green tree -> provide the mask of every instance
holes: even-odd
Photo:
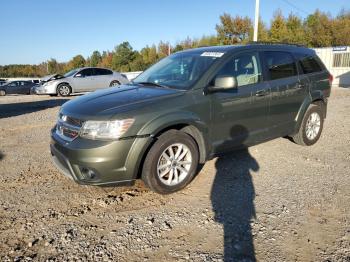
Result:
[[[332,44],[333,46],[337,46],[350,45],[350,11],[348,11],[344,9],[342,9],[337,17],[332,22]]]
[[[332,23],[329,15],[323,13],[318,10],[315,11],[315,12],[307,17],[305,23],[304,27],[305,25],[306,34],[308,42],[308,45],[312,47],[320,47],[331,46],[332,42]]]
[[[141,50],[140,54],[141,54],[143,61],[144,65],[146,68],[152,65],[158,61],[157,49],[155,45],[150,46],[152,47],[147,46]]]
[[[287,42],[288,40],[288,31],[285,19],[282,14],[281,10],[277,10],[275,13],[273,18],[271,22],[270,35],[270,40],[273,42]]]
[[[243,17],[239,16],[233,17],[228,13],[224,13],[224,14],[220,16],[220,24],[217,24],[216,27],[217,34],[219,41],[223,44],[233,44],[243,42],[248,40],[251,27],[252,27],[252,20],[248,17]]]
[[[307,44],[305,31],[304,29],[302,19],[292,13],[290,13],[286,21],[287,33],[287,41],[290,43],[303,44]]]
[[[134,51],[129,42],[124,42],[115,47],[115,51],[113,55],[112,62],[112,67],[115,71],[116,70],[123,72],[127,72],[130,71],[130,67],[131,62],[135,59],[136,55],[135,51]]]
[[[92,67],[96,67],[102,60],[102,57],[100,52],[96,50],[96,51],[93,52],[90,58],[90,64]]]
[[[77,68],[84,67],[86,63],[86,62],[83,56],[81,55],[76,55],[78,56],[74,56],[72,60],[68,63],[70,68],[72,69]]]
[[[59,69],[59,65],[57,61],[55,59],[51,58],[52,59],[48,60],[47,65],[48,74],[51,74],[58,73]]]

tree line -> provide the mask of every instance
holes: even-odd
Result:
[[[70,61],[61,63],[53,58],[38,65],[10,65],[0,66],[0,77],[41,77],[48,74],[59,73],[63,73],[75,68],[87,66],[95,66],[109,68],[121,72],[138,71],[142,71],[169,54],[183,50],[203,46],[243,44],[253,40],[253,22],[249,17],[233,16],[227,13],[225,13],[219,17],[219,22],[216,26],[216,35],[205,35],[199,38],[187,38],[173,45],[168,42],[161,41],[158,45],[147,46],[138,51],[133,49],[129,42],[124,42],[116,46],[113,51],[95,51],[85,59],[82,55],[75,55]],[[300,44],[309,47],[321,47],[350,45],[350,11],[342,9],[337,16],[333,17],[328,13],[317,10],[303,19],[292,13],[287,16],[282,15],[281,10],[277,10],[274,14],[269,27],[260,19],[259,23],[258,40],[262,41]]]

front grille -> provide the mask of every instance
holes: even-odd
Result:
[[[64,140],[68,141],[72,141],[76,138],[78,137],[81,128],[83,123],[81,120],[64,115],[60,113],[58,121],[56,127],[56,134],[62,138]]]

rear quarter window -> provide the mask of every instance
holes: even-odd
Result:
[[[279,79],[291,77],[297,75],[296,64],[295,64],[293,56],[288,52],[280,51],[265,51],[264,54],[266,63],[270,78],[270,80],[274,80]]]
[[[303,74],[307,74],[319,72],[323,71],[323,69],[317,57],[316,56],[312,56],[305,54],[296,54],[297,58]]]

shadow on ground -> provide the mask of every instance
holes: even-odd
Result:
[[[51,100],[46,100],[30,102],[15,103],[5,104],[0,104],[0,119],[3,118],[11,117],[36,112],[38,111],[63,105],[64,103],[68,101],[68,99],[49,99]]]
[[[224,261],[256,261],[253,240],[252,231],[250,223],[256,217],[254,204],[255,192],[250,171],[259,171],[259,166],[256,160],[250,154],[247,148],[243,148],[233,153],[226,154],[226,156],[218,157],[216,161],[216,174],[212,188],[211,195],[212,206],[215,213],[215,220],[223,225],[224,231]],[[240,127],[241,136],[239,136],[241,141],[235,141],[235,144],[243,144],[248,135],[245,128]],[[225,141],[225,144],[233,142],[231,141]]]

